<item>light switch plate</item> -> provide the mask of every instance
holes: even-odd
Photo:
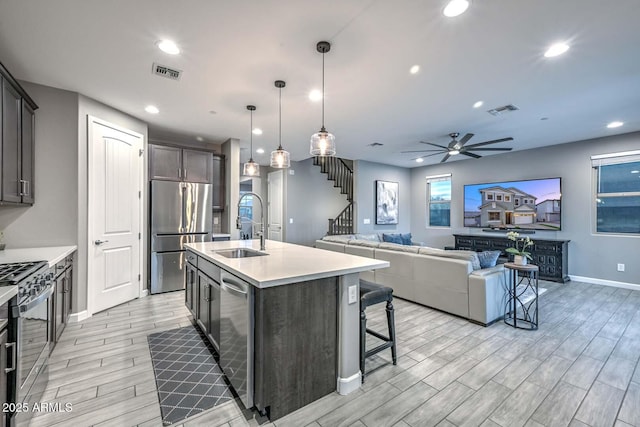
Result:
[[[289,223],[292,224],[293,224],[293,218],[289,218]]]
[[[368,218],[365,218],[363,221],[364,224],[370,224],[371,222],[372,221]]]
[[[218,225],[219,223],[219,219],[218,217],[214,217],[213,221],[214,225]]]
[[[289,169],[289,175],[295,175],[295,170],[291,169]]]
[[[357,301],[357,286],[355,285],[351,286],[349,286],[348,291],[348,304],[355,304]]]

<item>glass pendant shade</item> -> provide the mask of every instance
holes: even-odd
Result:
[[[244,163],[243,170],[243,176],[259,176],[260,174],[259,168],[259,164],[254,161],[252,157],[253,150],[252,139],[252,135],[253,125],[252,123],[253,113],[256,109],[256,107],[252,105],[248,105],[246,108],[250,111],[251,115],[250,130],[250,158],[248,162]]]
[[[274,168],[290,168],[290,152],[285,151],[280,145],[277,150],[271,152],[271,161],[270,166]]]
[[[282,139],[282,90],[286,85],[285,81],[279,80],[275,80],[275,87],[279,89],[279,145],[276,150],[271,152],[271,157],[270,166],[274,168],[290,168],[290,153],[282,148]]]
[[[243,171],[243,175],[246,176],[258,176],[260,175],[259,166],[251,157],[248,162],[244,163]]]
[[[310,154],[314,156],[335,156],[336,152],[335,139],[334,135],[326,131],[327,130],[323,127],[320,131],[312,135],[310,143]]]

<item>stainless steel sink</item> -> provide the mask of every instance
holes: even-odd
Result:
[[[264,256],[269,254],[251,249],[245,248],[231,248],[233,249],[222,250],[218,250],[214,251],[215,253],[223,256],[229,258],[244,258],[249,257]]]

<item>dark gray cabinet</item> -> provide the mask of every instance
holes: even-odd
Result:
[[[198,323],[204,333],[217,350],[219,350],[220,334],[220,287],[219,283],[201,272],[198,272],[198,287],[200,294],[199,300]]]
[[[545,280],[565,283],[570,280],[568,273],[568,246],[569,240],[543,239],[537,239],[531,235],[534,244],[530,249],[533,260],[531,262],[539,267],[539,278]],[[455,234],[455,249],[476,251],[493,250],[500,250],[502,257],[508,258],[510,255],[505,252],[506,248],[514,246],[514,242],[508,239],[504,236],[464,235]]]
[[[3,408],[8,402],[8,390],[9,386],[8,375],[6,371],[8,367],[8,355],[6,350],[8,342],[8,330],[5,328],[0,334],[0,404]],[[2,426],[8,426],[7,419],[8,411],[3,410],[0,418]]]
[[[51,351],[60,339],[61,334],[68,323],[71,312],[73,275],[73,255],[67,257],[55,265],[55,288],[53,294],[53,319],[51,335],[53,344]]]
[[[226,180],[225,173],[225,157],[223,156],[214,154],[213,157],[212,167],[213,181],[213,211],[223,211],[225,207],[225,184]]]
[[[151,144],[149,164],[150,170],[149,179],[206,183],[211,183],[213,179],[213,166],[212,153],[210,152],[187,149],[176,147]]]
[[[0,140],[1,148],[0,199],[1,203],[16,204],[34,204],[34,162],[35,116],[34,112],[37,106],[24,90],[4,67],[0,63],[0,98],[0,121],[1,125]]]

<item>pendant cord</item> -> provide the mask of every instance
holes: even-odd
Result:
[[[325,91],[325,60],[324,62],[325,57],[325,53],[323,51],[322,56],[322,129],[324,129],[324,105],[325,99],[324,101]]]
[[[252,155],[253,151],[252,146],[253,125],[252,124],[253,110],[251,110],[250,113],[250,151],[251,149],[250,156],[250,161],[252,161]]]
[[[279,88],[279,148],[277,149],[282,150],[281,141],[281,115],[282,117],[281,110],[281,96],[282,88]]]

